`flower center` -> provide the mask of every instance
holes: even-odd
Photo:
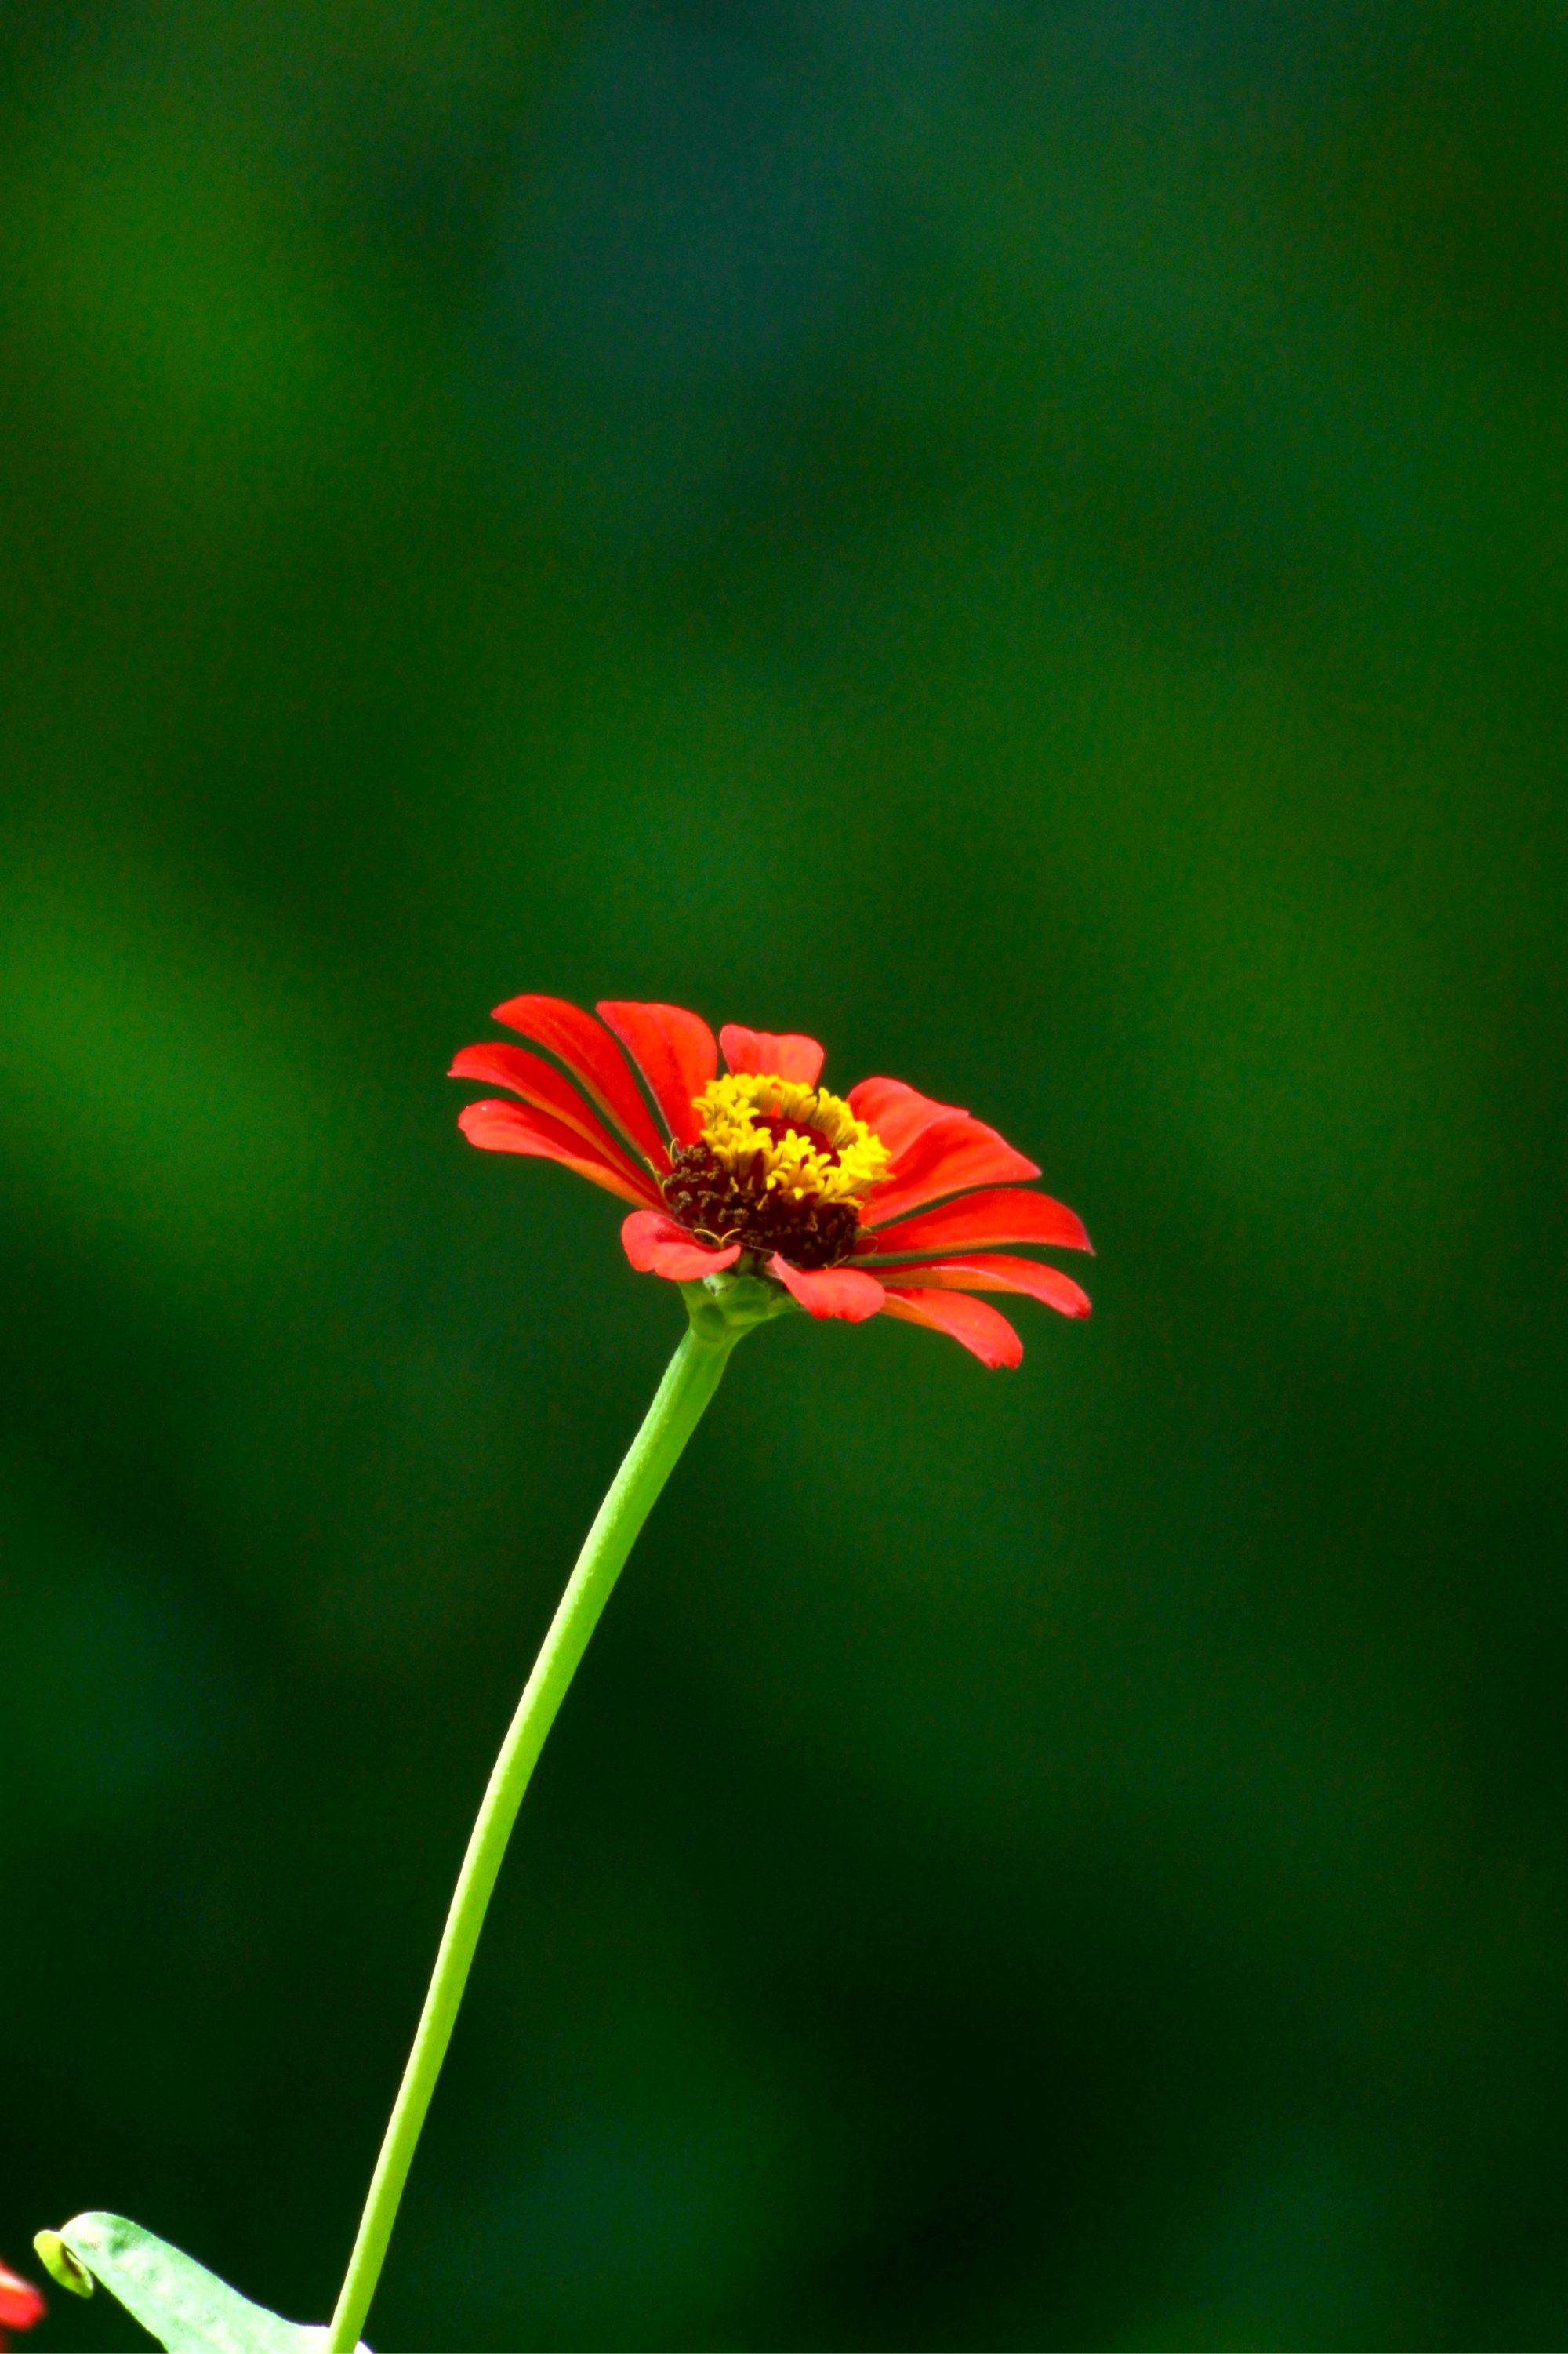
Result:
[[[891,1156],[874,1133],[842,1100],[823,1090],[770,1075],[734,1074],[712,1081],[695,1103],[703,1117],[703,1137],[695,1145],[674,1148],[663,1191],[671,1214],[703,1239],[723,1247],[739,1240],[747,1250],[765,1256],[780,1249],[793,1265],[813,1267],[833,1265],[849,1257],[857,1233],[860,1202],[890,1172]]]

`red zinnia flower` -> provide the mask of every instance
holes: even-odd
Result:
[[[9,2270],[0,2262],[0,2354],[9,2345],[7,2331],[29,2329],[43,2317],[47,2309],[44,2297],[33,2285]]]
[[[812,1039],[726,1025],[719,1034],[728,1074],[718,1076],[719,1046],[699,1015],[663,1004],[601,1002],[598,1019],[560,999],[525,994],[495,1009],[495,1017],[553,1055],[577,1085],[539,1056],[503,1043],[468,1047],[456,1057],[451,1075],[508,1088],[522,1103],[488,1099],[466,1107],[459,1125],[475,1146],[556,1160],[633,1205],[621,1232],[632,1267],[684,1283],[736,1267],[774,1279],[813,1316],[861,1320],[879,1311],[948,1333],[989,1366],[1016,1365],[1023,1352],[1016,1331],[975,1292],[1025,1293],[1070,1316],[1088,1314],[1088,1298],[1067,1276],[1032,1258],[998,1255],[999,1245],[1091,1247],[1080,1219],[1059,1203],[1020,1185],[1041,1172],[983,1122],[889,1078],[864,1079],[842,1099],[817,1086],[824,1052]],[[632,1073],[636,1069],[670,1134],[662,1133]]]

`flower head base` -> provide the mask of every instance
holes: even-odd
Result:
[[[676,1220],[716,1250],[736,1244],[765,1259],[779,1250],[798,1267],[821,1268],[850,1258],[859,1229],[860,1204],[891,1172],[888,1149],[845,1101],[821,1088],[775,1074],[733,1073],[710,1082],[693,1105],[702,1119],[702,1135],[694,1145],[673,1147],[671,1173],[661,1181],[663,1196]]]
[[[1088,1314],[1088,1299],[1058,1268],[1001,1251],[1012,1246],[1089,1248],[1081,1221],[1065,1205],[1026,1187],[1041,1172],[985,1123],[891,1078],[865,1078],[841,1099],[817,1085],[825,1055],[814,1039],[726,1024],[716,1040],[699,1015],[667,1004],[605,1001],[595,1017],[561,999],[524,995],[496,1009],[496,1015],[556,1060],[499,1043],[464,1049],[451,1074],[504,1088],[522,1102],[488,1099],[467,1106],[459,1125],[476,1146],[557,1161],[631,1205],[621,1235],[631,1266],[684,1286],[692,1314],[747,1326],[798,1306],[816,1317],[858,1321],[880,1312],[948,1334],[989,1366],[1017,1364],[1022,1346],[1012,1326],[974,1293],[1024,1294],[1073,1317]]]

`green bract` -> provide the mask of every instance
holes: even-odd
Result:
[[[693,1330],[705,1341],[731,1344],[752,1327],[796,1310],[797,1303],[779,1285],[758,1277],[725,1271],[696,1281],[683,1282],[681,1288]]]

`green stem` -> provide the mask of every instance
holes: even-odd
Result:
[[[416,2036],[385,2137],[327,2340],[327,2354],[353,2354],[372,2301],[416,2147],[440,2070],[507,1841],[543,1744],[621,1568],[653,1504],[718,1385],[731,1349],[744,1328],[699,1310],[673,1359],[644,1421],[593,1523],[535,1663],[492,1773],[464,1858]]]

